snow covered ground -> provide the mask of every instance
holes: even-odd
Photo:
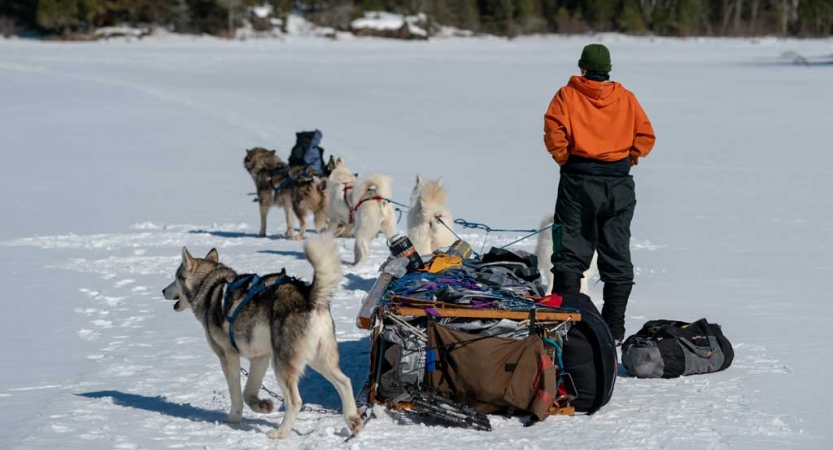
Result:
[[[659,140],[653,154],[635,169],[639,203],[633,228],[637,283],[628,313],[628,329],[635,332],[647,318],[707,319],[720,323],[736,347],[735,365],[720,374],[672,380],[639,380],[620,376],[611,404],[592,417],[554,417],[530,429],[515,419],[493,418],[493,433],[431,428],[386,415],[370,422],[360,439],[343,445],[344,425],[340,418],[304,412],[290,441],[270,442],[262,433],[279,423],[282,411],[261,417],[246,409],[243,425],[223,424],[229,400],[220,369],[191,313],[175,314],[159,292],[171,280],[182,244],[199,255],[216,246],[223,261],[242,271],[287,271],[310,278],[300,243],[282,239],[283,215],[272,211],[269,240],[256,238],[258,210],[251,202],[252,181],[242,168],[243,150],[260,144],[288,155],[296,130],[321,128],[327,152],[345,156],[352,170],[392,174],[397,199],[407,200],[415,173],[446,179],[455,216],[500,227],[533,228],[554,203],[557,170],[541,143],[542,115],[553,93],[575,72],[580,49],[592,38],[471,39],[404,43],[369,39],[230,42],[173,36],[162,39],[84,44],[0,41],[0,283],[5,313],[0,315],[0,448],[24,449],[245,448],[512,448],[733,449],[828,448],[830,437],[832,304],[833,172],[829,136],[833,112],[832,67],[800,67],[767,63],[790,49],[809,56],[831,54],[833,41],[725,40],[656,40],[601,36],[613,51],[614,77],[636,93],[654,123]],[[333,304],[344,370],[358,387],[366,375],[367,334],[354,326],[355,313],[386,252],[380,239],[367,265],[345,268],[346,278]],[[309,404],[338,408],[334,389],[311,373],[300,389]],[[342,241],[342,257],[349,261],[353,243]],[[514,235],[491,235],[490,243],[508,242]],[[464,233],[478,246],[483,235]]]

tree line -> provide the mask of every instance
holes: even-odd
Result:
[[[383,10],[407,14],[425,12],[433,25],[446,25],[476,32],[512,37],[526,34],[549,33],[620,32],[631,34],[651,34],[667,36],[748,36],[771,35],[808,37],[833,35],[833,0],[317,0],[303,1],[281,0],[0,0],[0,34],[59,35],[71,32],[85,32],[97,27],[122,24],[149,24],[167,27],[176,32],[226,35],[245,19],[249,6],[272,4],[275,18],[285,18],[291,11],[299,11],[318,24],[349,31],[349,22],[368,11]]]

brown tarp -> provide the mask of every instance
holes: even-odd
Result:
[[[428,325],[428,349],[435,351],[436,364],[432,368],[430,363],[426,368],[426,384],[443,395],[459,403],[464,403],[484,413],[491,414],[504,412],[511,406],[519,410],[531,413],[541,420],[545,418],[556,394],[556,369],[545,351],[543,342],[540,337],[533,335],[523,340],[481,336],[452,330],[432,322]]]

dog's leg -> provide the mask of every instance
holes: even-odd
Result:
[[[265,194],[260,195],[260,201],[259,205],[260,211],[260,228],[259,237],[266,237],[267,223],[267,218],[270,207],[271,202],[271,198],[267,198]]]
[[[273,367],[279,385],[285,397],[285,415],[278,429],[270,431],[266,435],[271,439],[283,439],[289,437],[302,405],[302,400],[299,393],[298,386],[299,378],[301,371],[297,371],[290,367],[283,367],[276,362]]]
[[[284,209],[285,213],[287,229],[285,235],[289,237],[294,236],[294,212],[293,212],[291,196],[282,194],[281,200],[282,208]]]
[[[238,354],[225,353],[225,354],[218,355],[220,359],[222,368],[226,379],[232,404],[231,409],[226,421],[230,423],[240,423],[242,419],[243,403],[240,378],[240,359]]]
[[[314,212],[314,225],[317,233],[321,233],[325,231],[328,227],[329,215],[326,206],[317,208]]]
[[[340,397],[345,420],[352,436],[357,435],[361,430],[363,425],[356,406],[351,381],[341,370],[339,366],[337,344],[334,336],[323,339],[315,359],[311,365],[312,368],[318,372],[335,387]]]
[[[389,239],[397,233],[396,217],[395,213],[390,205],[382,205],[383,210],[381,228],[387,239]],[[385,213],[389,211],[389,215]],[[388,211],[384,211],[387,209]]]
[[[271,360],[271,355],[269,354],[251,359],[249,375],[244,391],[244,402],[254,411],[260,413],[271,413],[274,409],[274,405],[272,401],[268,399],[259,399],[258,393],[262,384],[264,376]]]
[[[307,210],[303,204],[298,204],[297,206],[293,205],[293,212],[297,217],[299,221],[299,234],[295,236],[294,240],[300,240],[304,239],[306,230],[306,224]]]
[[[356,265],[361,263],[369,253],[369,244],[378,231],[378,229],[373,229],[372,225],[357,223],[355,235],[354,254],[354,264]]]

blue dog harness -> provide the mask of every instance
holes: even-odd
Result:
[[[225,317],[229,324],[229,335],[230,341],[234,349],[239,352],[234,335],[233,324],[242,309],[258,294],[268,287],[261,279],[258,275],[247,275],[242,278],[227,285],[224,302]],[[244,298],[234,310],[231,315],[227,315],[230,307],[230,293],[248,284],[248,289]],[[290,276],[276,279],[272,286],[276,286],[290,280]]]
[[[289,186],[293,183],[299,178],[308,175],[306,167],[303,172],[299,173],[296,177],[292,177],[290,174],[291,167],[283,170],[276,170],[271,172],[271,176],[280,175],[286,176],[286,179],[276,186],[273,185],[273,189],[276,194],[283,190]]]

